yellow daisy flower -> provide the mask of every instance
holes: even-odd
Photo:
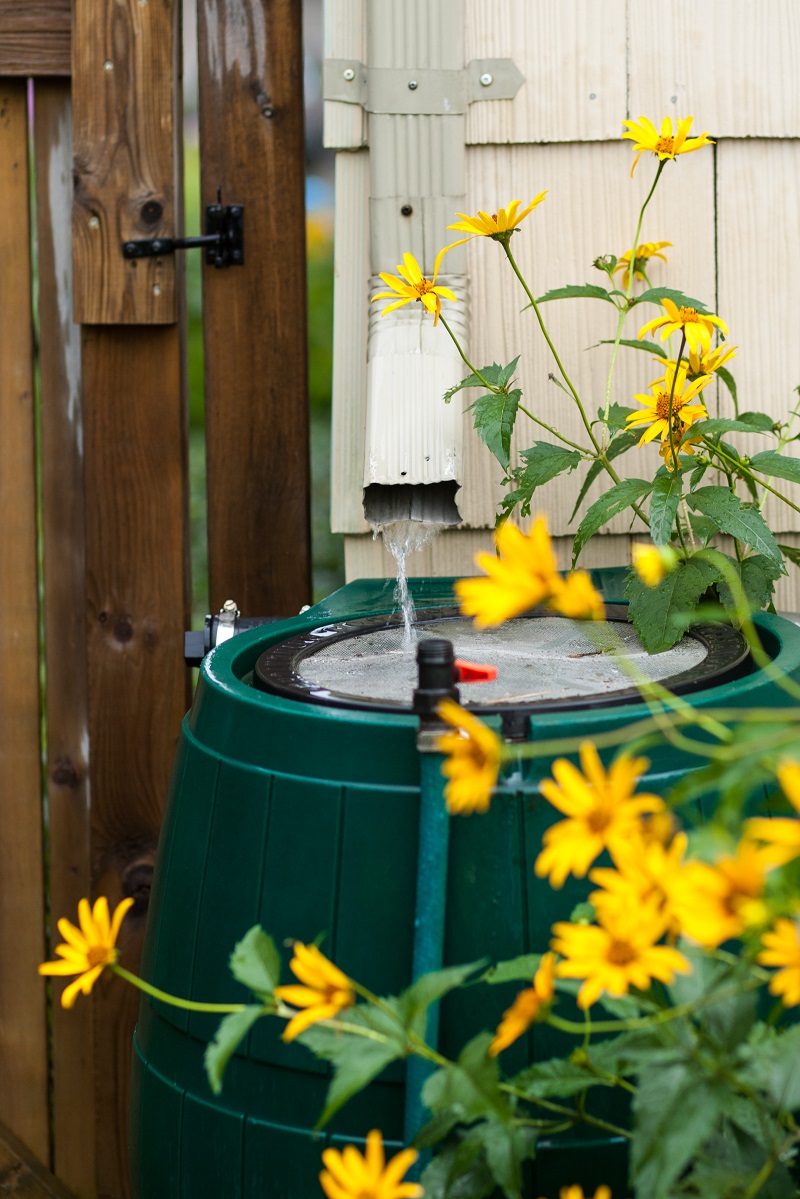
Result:
[[[546,953],[541,959],[540,964],[533,979],[533,986],[520,992],[509,1009],[505,1012],[488,1051],[490,1056],[496,1056],[525,1033],[530,1026],[549,1005],[554,997],[555,967],[556,959],[554,953]]]
[[[282,1002],[302,1010],[293,1016],[283,1031],[282,1037],[285,1042],[290,1042],[311,1025],[321,1020],[330,1019],[355,1003],[355,994],[350,981],[344,973],[322,954],[316,946],[295,942],[293,948],[294,956],[290,964],[291,970],[304,986],[294,984],[275,988],[274,994]]]
[[[800,820],[789,817],[767,817],[765,818],[751,818],[745,822],[744,830],[747,837],[766,844],[770,848],[764,851],[772,865],[783,865],[800,855]],[[793,762],[785,762],[776,771],[781,790],[800,816],[800,764]]]
[[[640,819],[645,813],[664,811],[664,801],[654,794],[644,793],[633,796],[638,780],[650,764],[645,758],[632,758],[623,753],[606,771],[593,744],[587,740],[579,747],[582,771],[566,759],[556,759],[552,768],[555,781],[547,779],[541,782],[540,791],[549,802],[569,818],[545,830],[543,838],[544,847],[536,861],[534,869],[538,877],[548,877],[551,887],[560,888],[569,874],[583,878],[595,860],[605,848],[614,856],[624,848],[626,842],[639,839]]]
[[[694,151],[706,145],[713,145],[706,132],[694,138],[689,138],[688,134],[693,122],[693,115],[682,120],[676,120],[674,132],[671,117],[665,117],[662,122],[660,133],[649,119],[640,115],[638,123],[632,120],[622,121],[623,126],[628,127],[621,137],[634,141],[634,148],[637,152],[630,173],[631,177],[642,154],[649,151],[657,155],[660,161],[676,158],[677,155]]]
[[[646,586],[652,588],[656,587],[666,575],[674,570],[678,562],[678,558],[674,549],[670,546],[645,545],[637,542],[631,548],[632,565],[637,575]]]
[[[646,264],[650,258],[657,258],[667,262],[667,257],[660,252],[663,248],[673,246],[669,241],[640,243],[636,248],[636,254],[633,267],[634,278],[642,280],[646,278]],[[632,250],[627,250],[619,259],[613,273],[623,271],[622,286],[627,289],[630,279],[630,267]]]
[[[683,934],[707,948],[714,948],[731,939],[739,937],[745,930],[767,923],[768,911],[764,898],[766,875],[772,864],[768,852],[745,839],[740,842],[735,854],[721,857],[713,865],[697,861],[689,862],[671,884],[671,905]]]
[[[757,960],[761,965],[782,967],[770,980],[769,989],[773,994],[781,996],[786,1006],[795,1006],[800,1003],[800,930],[796,921],[786,918],[778,918],[773,929],[764,933],[762,937],[762,943],[765,948],[759,953]]]
[[[504,523],[495,533],[496,555],[483,553],[476,556],[476,562],[489,577],[461,579],[454,585],[464,615],[473,616],[477,627],[482,628],[500,624],[547,600],[552,609],[577,618],[596,618],[603,615],[602,601],[585,572],[576,572],[565,581],[559,576],[545,518],[538,515],[528,535],[509,523]]]
[[[67,986],[61,995],[61,1006],[68,1009],[72,1007],[79,992],[87,996],[104,969],[117,961],[119,954],[116,944],[123,918],[134,903],[132,898],[122,899],[110,917],[108,900],[104,896],[97,899],[92,909],[86,898],[80,900],[78,910],[79,928],[64,918],[58,921],[57,927],[65,943],[55,946],[55,952],[62,960],[45,962],[38,967],[39,975],[78,975],[74,982]]]
[[[388,298],[396,301],[384,307],[381,316],[397,309],[412,301],[420,301],[434,316],[434,327],[438,322],[441,306],[441,297],[455,302],[457,298],[448,287],[434,286],[445,250],[443,249],[437,256],[431,281],[425,278],[415,258],[408,252],[404,254],[404,263],[397,266],[401,278],[384,272],[379,277],[393,290],[377,293],[372,298],[372,303],[379,299]],[[399,300],[395,299],[396,294],[400,296]]]
[[[584,1195],[583,1188],[578,1185],[574,1184],[560,1188],[559,1199],[588,1199]],[[599,1185],[592,1199],[611,1199],[611,1191],[609,1187],[605,1185]]]
[[[682,332],[685,336],[690,352],[706,354],[709,350],[715,326],[727,337],[728,329],[727,324],[715,314],[700,314],[695,308],[684,306],[679,307],[670,299],[666,297],[660,301],[666,312],[665,316],[655,318],[643,326],[638,333],[638,340],[642,340],[645,334],[661,330],[660,340],[664,341],[675,332]]]
[[[725,343],[701,353],[696,350],[690,350],[688,372],[690,379],[699,375],[711,375],[735,356],[738,346],[732,346]],[[665,365],[676,366],[675,360],[667,360]]]
[[[630,986],[645,991],[653,979],[669,984],[677,973],[688,973],[691,969],[685,957],[672,947],[658,944],[666,929],[665,915],[653,904],[642,904],[636,907],[617,907],[597,913],[598,925],[588,925],[560,922],[553,926],[552,949],[563,957],[556,967],[557,977],[585,980],[576,998],[580,1008],[587,1009],[605,992],[615,996],[627,995]]]
[[[347,1145],[342,1152],[330,1147],[323,1152],[322,1159],[326,1169],[319,1174],[321,1186],[328,1199],[422,1199],[424,1192],[421,1185],[403,1181],[403,1177],[419,1156],[415,1149],[404,1149],[386,1163],[382,1136],[379,1130],[371,1130],[367,1136],[366,1150],[363,1154],[352,1145]]]
[[[501,208],[491,215],[480,210],[475,217],[460,213],[455,214],[462,219],[446,228],[467,233],[469,236],[447,246],[443,252],[465,243],[477,236],[484,236],[501,241],[507,241],[525,217],[546,198],[547,191],[543,191],[536,196],[522,212],[518,211],[521,201],[515,199],[505,208]]]
[[[488,810],[493,789],[496,785],[500,765],[501,743],[493,731],[485,724],[452,700],[445,699],[437,707],[438,716],[457,731],[443,734],[438,741],[439,752],[448,755],[442,766],[442,773],[450,780],[443,790],[449,813],[464,815]]]
[[[589,878],[603,889],[591,893],[589,897],[597,912],[607,911],[616,908],[634,908],[643,903],[654,905],[666,918],[668,931],[676,934],[679,930],[679,924],[672,910],[672,886],[683,870],[688,841],[685,833],[679,831],[668,845],[654,839],[620,841],[615,847],[615,868],[599,867],[590,871]]]
[[[676,450],[684,433],[694,422],[707,416],[707,411],[703,403],[691,403],[711,380],[711,376],[702,376],[687,384],[687,367],[684,362],[677,369],[671,364],[666,365],[665,376],[649,384],[654,395],[637,394],[633,397],[644,407],[644,411],[630,413],[626,419],[626,428],[631,429],[646,426],[638,444],[642,445],[659,437],[669,448],[670,428],[670,396],[672,392],[672,420],[673,438]],[[694,452],[684,445],[681,452]]]

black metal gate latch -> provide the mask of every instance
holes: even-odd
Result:
[[[206,234],[197,236],[180,238],[158,238],[122,242],[123,258],[130,259],[168,255],[179,249],[205,247],[207,263],[219,268],[244,264],[244,240],[243,219],[244,209],[242,205],[222,205],[218,203],[206,206]]]

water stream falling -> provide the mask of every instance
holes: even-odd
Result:
[[[374,526],[374,537],[381,533],[385,545],[397,563],[397,582],[394,594],[394,598],[403,616],[403,636],[402,647],[405,652],[411,652],[415,646],[417,638],[413,626],[415,611],[413,600],[408,587],[407,560],[409,554],[422,550],[433,541],[446,526],[439,523],[415,520],[405,520]]]

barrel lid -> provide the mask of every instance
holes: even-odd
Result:
[[[639,699],[636,681],[663,682],[672,692],[684,694],[716,686],[749,672],[749,648],[741,633],[727,625],[694,625],[676,646],[662,653],[648,654],[627,618],[627,605],[607,604],[602,622],[577,621],[538,610],[507,622],[494,629],[480,631],[453,606],[419,612],[409,635],[399,614],[358,618],[305,630],[267,648],[256,661],[253,684],[260,690],[312,703],[377,711],[410,712],[417,679],[416,646],[419,639],[444,637],[453,642],[457,657],[497,666],[496,681],[460,684],[463,705],[487,715],[515,709],[532,711],[573,710],[626,703]]]

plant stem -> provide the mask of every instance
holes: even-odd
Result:
[[[694,1013],[707,1007],[734,997],[745,991],[755,990],[762,985],[760,980],[751,979],[743,984],[714,993],[708,994],[673,1008],[664,1009],[651,1016],[636,1017],[619,1021],[602,1021],[594,1023],[593,1028],[594,1033],[611,1033],[642,1030],[648,1029]],[[574,1021],[566,1020],[551,1013],[546,1022],[556,1029],[576,1035],[583,1035],[584,1026]]]
[[[501,393],[503,389],[491,384],[470,361],[465,354],[456,336],[448,324],[444,317],[440,314],[439,318],[440,322],[445,328],[455,345],[461,358],[469,369],[481,382],[488,390],[495,394]]]
[[[673,410],[675,389],[681,361],[686,342],[685,326],[681,329],[681,340],[669,395],[668,406],[668,429],[670,450],[673,470],[680,471],[680,467],[674,440],[673,417]],[[680,524],[677,520],[676,523],[683,548],[687,549],[680,531]]]
[[[565,444],[577,450],[583,455],[589,455],[594,458],[585,448],[567,438],[556,429],[540,419],[531,412],[524,405],[520,404],[518,409],[527,416],[534,422],[546,430]]]
[[[716,454],[735,471],[745,474],[772,494],[781,500],[795,511],[800,513],[800,507],[783,494],[767,483],[753,471],[739,460],[734,459],[729,455],[718,445],[704,437],[705,443],[710,451]]]
[[[233,1004],[208,1003],[188,1000],[172,995],[151,985],[118,964],[114,962],[110,968],[116,974],[146,994],[171,1006],[190,1011],[210,1013],[232,1013],[242,1011],[247,1005],[241,1003]],[[265,1005],[264,1011],[272,1010]]]

